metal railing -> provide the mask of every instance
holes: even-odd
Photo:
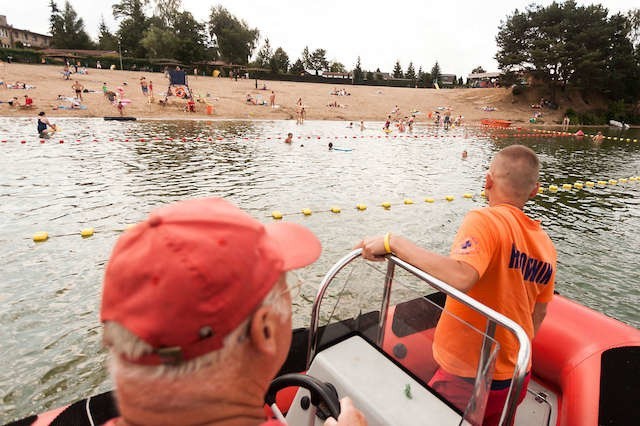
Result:
[[[490,342],[494,337],[497,325],[502,326],[513,334],[518,341],[519,347],[514,371],[508,395],[501,417],[500,424],[509,424],[515,415],[518,403],[520,392],[531,356],[531,343],[525,331],[516,323],[505,316],[484,305],[461,291],[402,260],[392,255],[386,255],[388,262],[380,314],[378,322],[377,342],[380,346],[383,340],[386,324],[395,267],[398,266],[425,282],[432,287],[483,315],[488,320],[482,344],[480,365],[484,365],[485,360],[489,357],[492,345]],[[345,256],[332,266],[322,280],[313,304],[311,318],[308,347],[307,370],[316,353],[319,342],[318,332],[321,302],[328,288],[337,274],[351,262],[361,256],[361,249],[356,249]]]

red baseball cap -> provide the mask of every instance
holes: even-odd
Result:
[[[141,364],[177,363],[203,355],[223,347],[223,338],[240,325],[261,303],[283,272],[310,265],[320,256],[321,243],[309,229],[295,223],[279,222],[264,225],[222,198],[203,198],[177,202],[153,211],[146,220],[123,234],[116,243],[105,271],[100,320],[117,322],[154,348],[154,353],[129,361]]]

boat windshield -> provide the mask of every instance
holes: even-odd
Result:
[[[338,273],[331,278],[317,301],[317,334],[313,330],[313,319],[309,365],[314,354],[344,337],[355,333],[360,334],[431,392],[459,413],[463,419],[472,424],[481,424],[491,383],[499,344],[482,330],[476,329],[443,309],[445,295],[429,286],[424,280],[401,268],[397,268],[390,274],[386,262],[368,262],[358,258],[340,268]],[[436,324],[446,320],[449,332],[461,333],[468,341],[468,356],[455,356],[448,350],[447,336],[436,332]],[[453,391],[447,383],[454,372],[458,384]]]

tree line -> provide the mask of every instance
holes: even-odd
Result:
[[[609,99],[629,103],[636,101],[640,96],[640,9],[610,15],[608,10],[600,4],[578,6],[574,0],[544,6],[532,4],[523,11],[516,10],[502,21],[496,37],[498,48],[495,58],[504,74],[502,83],[507,84],[517,83],[528,77],[548,86],[554,98],[557,92],[572,88],[603,95]],[[98,40],[93,42],[86,32],[83,21],[67,0],[60,9],[55,0],[50,0],[52,45],[59,48],[121,50],[124,56],[153,59],[163,58],[176,60],[184,64],[220,60],[254,67],[278,74],[301,74],[307,70],[346,73],[350,71],[354,82],[384,78],[379,68],[374,71],[362,70],[360,56],[351,70],[340,62],[328,60],[326,49],[305,47],[300,57],[293,61],[282,47],[272,48],[268,37],[257,50],[260,32],[221,6],[212,6],[205,22],[198,22],[190,12],[182,10],[181,0],[122,0],[112,6],[112,13],[119,27],[112,34],[102,18],[99,27]],[[429,87],[440,80],[442,74],[437,61],[428,72],[409,63],[405,71],[397,60],[392,73],[393,78],[408,80],[412,86]],[[454,84],[463,85],[461,76]],[[144,10],[152,10],[149,16]]]
[[[202,61],[223,60],[234,64],[251,66],[276,74],[301,74],[308,70],[313,70],[317,76],[322,71],[351,74],[354,81],[383,79],[383,74],[378,67],[375,72],[362,70],[359,56],[354,69],[348,69],[342,62],[327,60],[327,50],[320,48],[311,50],[306,46],[300,56],[293,62],[282,47],[273,48],[267,37],[259,50],[257,45],[260,35],[260,31],[233,15],[223,6],[212,6],[206,22],[198,22],[190,12],[182,10],[181,0],[122,0],[112,6],[112,13],[119,27],[112,33],[102,17],[99,25],[97,41],[92,40],[86,31],[83,20],[67,0],[61,8],[54,0],[50,0],[50,31],[52,35],[52,47],[71,49],[93,49],[117,51],[128,57],[155,59],[173,59],[185,64],[192,64]],[[417,73],[412,61],[404,72],[398,60],[392,74],[394,78],[410,80],[410,84],[428,88],[441,77],[440,65],[435,63],[430,72],[424,72],[420,66]],[[149,17],[145,12],[151,5],[153,10]],[[462,77],[454,83],[462,84]]]

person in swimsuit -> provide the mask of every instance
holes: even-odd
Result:
[[[383,130],[389,130],[389,129],[391,122],[391,116],[389,115],[383,127]]]
[[[56,126],[53,124],[51,124],[46,116],[44,111],[40,111],[38,115],[37,128],[38,133],[40,137],[45,137],[56,131]]]
[[[84,86],[79,83],[78,80],[75,80],[75,82],[72,86],[72,89],[74,89],[76,97],[77,98],[81,101],[83,100],[82,95],[82,91],[84,88]]]
[[[144,96],[148,96],[148,85],[146,81],[145,77],[141,77],[140,82],[140,84],[141,90]]]

